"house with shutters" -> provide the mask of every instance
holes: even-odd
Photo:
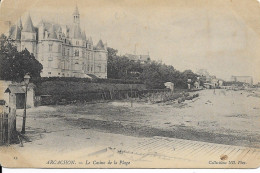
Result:
[[[30,14],[27,17],[25,21],[18,20],[17,24],[10,27],[8,39],[16,46],[18,51],[26,49],[36,57],[36,59],[44,66],[40,77],[67,77],[90,78],[94,76],[100,78],[107,78],[107,59],[108,55],[107,46],[101,39],[96,45],[94,45],[91,37],[87,37],[85,31],[80,28],[80,14],[77,6],[72,14],[73,22],[71,25],[65,24],[63,25],[42,20],[37,26],[34,26]]]

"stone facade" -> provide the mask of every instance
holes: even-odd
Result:
[[[23,25],[21,19],[17,23],[10,28],[9,35],[9,40],[13,42],[16,46],[18,51],[22,51],[26,48],[29,52],[33,53],[36,58],[43,66],[43,70],[41,74],[42,77],[76,77],[83,78],[90,77],[88,74],[94,75],[99,78],[107,78],[107,45],[100,40],[94,47],[92,37],[86,37],[85,31],[81,31],[80,24],[80,16],[77,6],[72,16],[73,18],[73,25],[63,25],[42,21],[35,28],[29,14]]]

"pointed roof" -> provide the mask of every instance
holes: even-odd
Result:
[[[107,50],[105,48],[105,44],[104,46],[102,39],[101,41],[100,39],[95,48],[97,50]]]
[[[73,15],[79,15],[79,13],[78,6],[76,5]]]
[[[22,31],[23,26],[22,28],[22,22],[20,17],[19,20],[17,21],[17,25]]]
[[[28,15],[24,25],[23,30],[25,32],[35,32],[35,31],[31,18],[29,13]]]
[[[89,43],[93,44],[92,38],[91,35],[88,39],[89,41]]]
[[[44,22],[42,18],[40,22],[38,25],[39,26],[44,26]]]
[[[21,19],[17,21],[16,25],[13,25],[11,28],[10,26],[9,35],[10,38],[15,40],[19,40],[21,39],[21,35],[22,25]]]
[[[57,39],[57,35],[54,28],[54,25],[52,25],[49,31],[49,38],[53,39]]]
[[[72,38],[77,39],[82,39],[81,30],[79,25],[74,25],[73,28],[72,34]]]
[[[85,40],[86,40],[86,35],[84,30],[81,35],[82,35],[82,39]]]

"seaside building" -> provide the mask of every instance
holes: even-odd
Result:
[[[136,62],[141,61],[139,62],[143,64],[146,63],[151,62],[151,60],[150,55],[143,55],[129,54],[125,54],[126,57],[131,60]]]
[[[30,14],[27,17],[25,21],[18,20],[17,24],[10,27],[8,39],[16,46],[18,51],[26,49],[36,57],[36,59],[44,66],[40,77],[72,77],[85,78],[93,76],[100,78],[107,78],[107,45],[100,40],[96,45],[93,45],[92,37],[87,37],[84,30],[81,30],[80,23],[80,14],[77,6],[74,12],[72,15],[73,23],[69,25],[58,24],[42,20],[36,27],[33,24]]]

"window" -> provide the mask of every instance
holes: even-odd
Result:
[[[87,71],[91,70],[90,69],[89,65],[88,64]]]
[[[93,66],[91,64],[91,73],[93,70]]]
[[[101,64],[99,64],[98,67],[98,71],[101,72]]]
[[[44,59],[45,58],[41,57],[41,61],[44,61]]]
[[[79,41],[76,41],[76,45],[79,45]]]
[[[63,69],[64,71],[65,67],[65,62],[63,62],[65,61],[61,62],[61,69]]]
[[[67,56],[69,56],[69,52],[70,52],[68,48],[67,52]]]
[[[49,51],[52,51],[52,45],[50,43],[49,47]]]
[[[48,72],[48,74],[51,74],[51,72]]]
[[[60,75],[60,73],[57,74]]]
[[[58,51],[60,54],[61,50],[61,45],[59,45],[58,47]]]
[[[75,50],[75,56],[79,56],[79,50]]]
[[[62,54],[64,57],[65,53],[65,47],[63,47]]]

